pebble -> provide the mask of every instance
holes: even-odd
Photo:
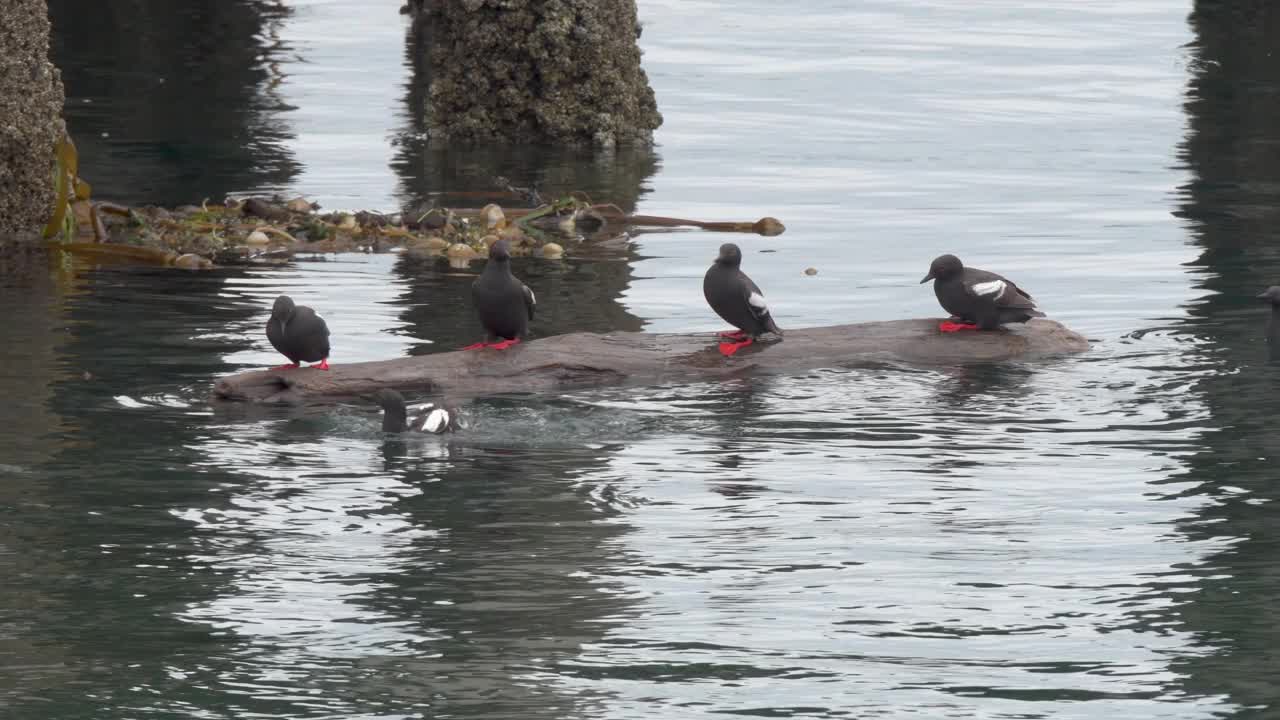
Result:
[[[407,247],[412,250],[421,250],[431,252],[439,252],[444,250],[450,246],[449,242],[438,236],[429,236],[422,238],[415,238],[407,243]]]
[[[558,259],[562,257],[564,253],[564,250],[562,246],[553,242],[548,242],[542,246],[541,250],[543,258],[550,259]]]
[[[197,254],[191,253],[186,253],[179,256],[173,260],[173,266],[186,269],[206,269],[212,267],[211,261]]]
[[[808,276],[812,276],[817,274],[818,270],[813,267],[809,267],[804,270],[804,274]]]
[[[476,252],[468,245],[460,243],[456,243],[449,247],[446,254],[451,258],[460,259],[468,259],[476,257]]]
[[[495,204],[487,204],[480,212],[480,218],[486,230],[498,230],[505,226],[505,216],[501,208]]]
[[[270,240],[266,233],[265,233],[260,230],[254,230],[246,237],[245,241],[246,245],[253,246],[264,246],[269,244]]]

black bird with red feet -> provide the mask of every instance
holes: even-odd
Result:
[[[934,259],[927,275],[921,280],[921,284],[933,280],[935,294],[940,304],[952,317],[938,326],[941,332],[954,332],[964,330],[994,330],[1007,323],[1024,323],[1034,317],[1043,317],[1044,313],[1037,309],[1032,297],[1011,281],[998,274],[965,266],[958,257],[948,254]]]
[[[504,350],[520,342],[528,333],[528,322],[533,319],[536,302],[535,294],[512,274],[510,266],[510,252],[507,240],[499,240],[491,246],[488,260],[481,274],[472,285],[472,298],[486,335],[485,341],[468,346],[463,350],[474,350],[485,348]]]
[[[310,367],[322,370],[330,369],[327,360],[330,353],[329,330],[324,320],[310,307],[298,305],[287,295],[281,295],[275,300],[271,316],[267,323],[266,332],[269,341],[276,350],[290,360],[290,364],[274,367],[273,370],[298,368],[301,362],[318,363]]]
[[[737,244],[727,243],[720,247],[718,256],[704,276],[704,295],[709,305],[723,320],[736,327],[737,331],[722,332],[718,334],[731,342],[722,342],[719,347],[722,354],[730,356],[742,348],[750,345],[760,336],[770,332],[779,336],[783,334],[772,318],[763,294],[755,283],[740,270],[742,254]]]

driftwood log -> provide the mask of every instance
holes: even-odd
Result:
[[[1043,358],[1088,350],[1088,340],[1054,321],[1038,319],[1006,331],[942,333],[936,319],[917,319],[788,330],[782,342],[759,342],[728,358],[720,354],[713,334],[658,334],[623,332],[606,334],[574,333],[533,340],[506,350],[454,351],[382,361],[332,365],[331,371],[307,369],[249,371],[220,379],[213,393],[218,399],[290,404],[331,401],[367,395],[381,388],[459,398],[510,393],[555,393],[602,386],[637,385],[706,380],[752,372],[791,372],[830,367],[896,363],[916,366]]]

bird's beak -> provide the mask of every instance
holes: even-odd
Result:
[[[919,284],[922,284],[931,280],[935,279],[934,273],[930,272],[921,280]]]

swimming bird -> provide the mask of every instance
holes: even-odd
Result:
[[[1280,360],[1280,286],[1272,286],[1256,297],[1267,301],[1271,307],[1271,313],[1267,328],[1267,340],[1269,347],[1269,360]]]
[[[1023,323],[1034,317],[1043,317],[1044,313],[1037,309],[1032,298],[1011,281],[998,274],[964,266],[958,257],[947,254],[932,260],[928,274],[920,281],[921,285],[933,279],[935,295],[942,307],[952,315],[951,320],[940,323],[939,328],[943,333],[974,329],[993,330],[1006,323]]]
[[[511,273],[509,245],[506,240],[499,240],[490,247],[488,260],[481,274],[472,285],[472,297],[482,325],[486,332],[486,341],[467,346],[462,350],[473,350],[487,347],[501,351],[520,342],[528,334],[528,322],[533,319],[536,302],[535,294]]]
[[[329,370],[327,359],[330,353],[329,331],[324,320],[310,307],[298,305],[287,295],[280,295],[274,302],[271,316],[267,323],[266,334],[272,346],[290,360],[291,364],[276,366],[272,370],[298,368],[300,362],[316,362],[311,367],[322,370]]]
[[[383,410],[382,432],[398,433],[407,431],[438,434],[453,432],[464,426],[455,407],[430,403],[407,406],[401,393],[388,389],[381,389],[374,397]]]
[[[755,283],[740,270],[742,256],[740,248],[736,244],[727,243],[720,246],[718,256],[704,276],[704,297],[716,314],[739,330],[735,332],[722,332],[718,335],[736,341],[720,343],[721,354],[731,356],[741,348],[752,344],[758,336],[771,332],[779,336],[783,334],[772,319],[763,294]]]

